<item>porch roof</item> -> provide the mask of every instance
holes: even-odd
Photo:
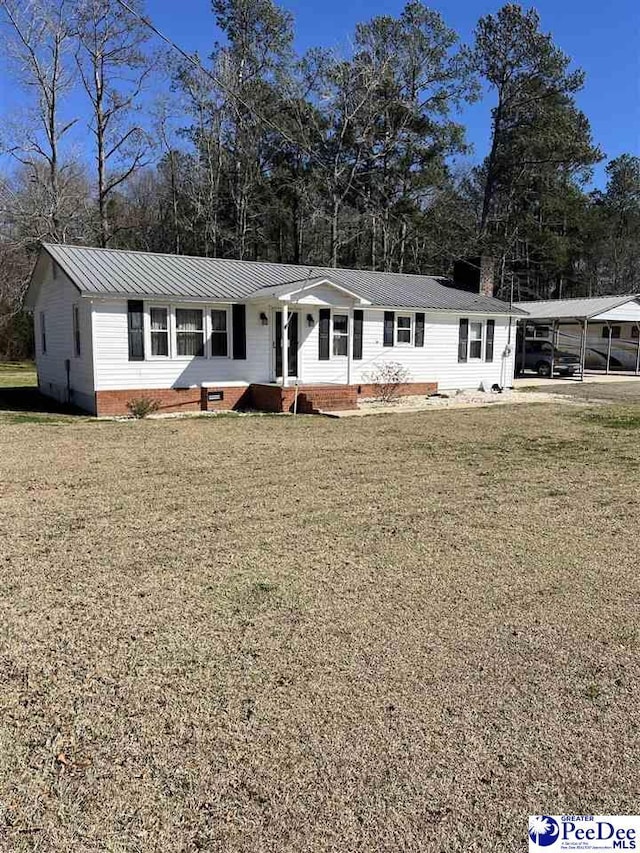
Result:
[[[255,300],[269,298],[274,298],[286,301],[290,298],[298,296],[312,290],[317,287],[325,284],[345,294],[362,305],[369,305],[372,303],[360,295],[345,287],[337,283],[329,277],[321,276],[304,279],[291,282],[263,287],[247,298],[251,300]]]

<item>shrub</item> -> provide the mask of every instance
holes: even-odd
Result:
[[[366,377],[367,382],[375,386],[375,395],[378,400],[388,403],[393,402],[398,398],[401,386],[409,382],[411,378],[410,372],[401,364],[397,362],[387,362],[381,365],[375,365],[373,372]]]
[[[146,396],[144,397],[134,398],[126,402],[126,406],[133,418],[138,419],[142,419],[155,412],[159,409],[160,405],[158,400]]]

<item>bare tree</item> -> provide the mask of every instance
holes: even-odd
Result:
[[[12,135],[16,138],[6,145],[6,150],[28,170],[30,180],[35,184],[34,193],[41,207],[38,213],[40,238],[63,243],[69,236],[69,225],[78,212],[78,204],[69,196],[78,176],[73,162],[62,150],[70,131],[78,121],[77,117],[63,116],[64,99],[73,87],[72,47],[75,36],[68,0],[0,0],[0,5],[8,31],[7,51],[15,68],[18,82],[33,94],[35,105],[29,109]]]
[[[148,161],[147,151],[150,143],[148,136],[136,119],[139,98],[146,80],[152,69],[152,62],[144,50],[148,34],[142,22],[132,15],[115,0],[83,0],[78,12],[78,47],[76,58],[82,84],[88,96],[92,110],[91,131],[94,137],[97,172],[97,197],[99,218],[98,237],[101,246],[106,247],[113,236],[109,215],[109,202],[115,189],[129,178]],[[139,4],[131,1],[132,7],[138,12]]]

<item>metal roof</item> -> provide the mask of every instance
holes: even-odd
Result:
[[[520,313],[517,309],[510,311],[508,304],[496,299],[451,288],[442,283],[447,279],[430,276],[372,271],[195,257],[55,244],[43,244],[45,250],[83,293],[96,296],[159,297],[221,301],[246,299],[262,289],[315,278],[327,279],[367,300],[374,306],[444,310],[459,312],[494,314]]]
[[[606,296],[584,298],[548,300],[544,301],[531,301],[514,303],[516,307],[528,313],[531,319],[589,319],[623,305],[638,298],[637,294],[626,295]]]

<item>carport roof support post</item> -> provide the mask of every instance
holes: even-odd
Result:
[[[587,340],[588,320],[584,319],[582,326],[581,338],[580,357],[580,369],[581,367],[580,378],[582,382],[584,379],[584,375],[586,356],[586,344]]]

